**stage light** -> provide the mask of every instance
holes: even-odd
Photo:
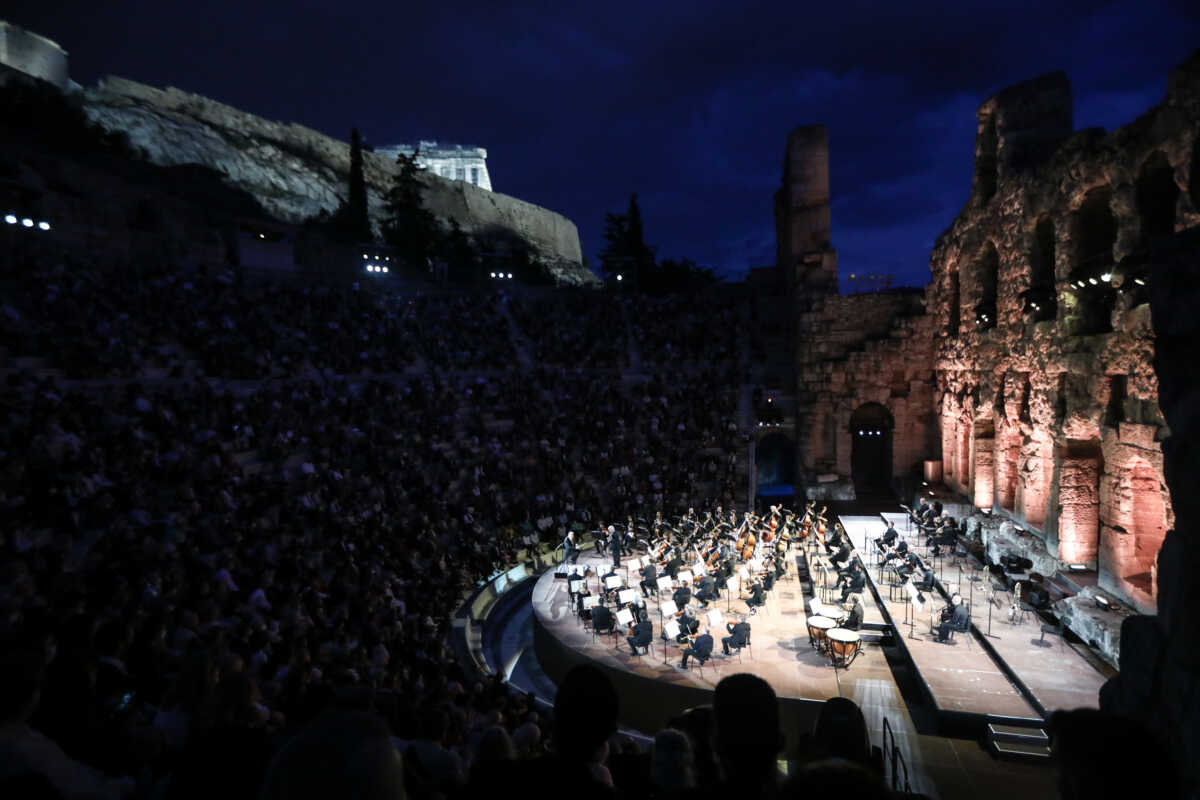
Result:
[[[1144,280],[1140,278],[1136,278],[1134,281],[1136,285],[1142,286],[1146,285]]]
[[[388,272],[388,268],[387,267],[383,267],[383,272],[386,273]]]
[[[363,259],[365,260],[368,259],[368,256],[365,252],[363,255]]]
[[[1095,285],[1099,285],[1099,283],[1096,278],[1089,278],[1088,280],[1090,284]]]
[[[494,271],[490,273],[490,277],[494,279],[496,277],[496,273]]]
[[[512,273],[508,273],[507,278],[509,279],[513,279],[513,277],[514,277]]]
[[[1101,275],[1101,280],[1106,282],[1110,281],[1112,276],[1111,273],[1105,273]]]
[[[623,276],[621,274],[617,274],[616,276],[616,280],[619,282],[623,280]]]
[[[258,234],[260,239],[265,239],[265,234],[261,233]]]
[[[1098,607],[1106,610],[1110,608],[1110,603],[1107,598],[1101,595],[1096,595],[1095,597],[1096,603]]]
[[[390,263],[390,257],[385,257],[385,261],[389,261]]]
[[[18,220],[16,216],[12,214],[8,214],[5,218],[6,223],[11,224],[16,224]]]
[[[1087,566],[1084,564],[1068,564],[1068,570],[1074,572],[1081,572],[1087,570]]]
[[[49,223],[45,221],[38,222],[39,229],[43,231],[48,231],[52,228]]]
[[[33,219],[27,218],[23,218],[20,223],[25,227],[29,228],[33,227],[34,223]]]

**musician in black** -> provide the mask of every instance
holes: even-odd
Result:
[[[594,633],[604,633],[612,630],[615,620],[611,611],[603,605],[599,605],[592,609],[591,618]]]
[[[580,550],[576,543],[574,531],[569,531],[566,536],[562,544],[563,552],[563,563],[575,564],[580,554]]]
[[[691,590],[688,586],[686,580],[673,592],[672,598],[678,608],[684,608],[689,604],[692,598],[692,594]]]
[[[677,620],[680,631],[676,638],[677,642],[682,643],[686,641],[688,637],[695,634],[700,624],[697,618],[693,617],[688,611],[684,610]]]
[[[774,575],[777,580],[782,578],[786,575],[787,565],[786,557],[783,552],[777,552],[774,557]]]
[[[902,582],[909,579],[915,572],[924,568],[924,564],[918,555],[914,552],[910,552],[905,557],[904,561],[900,566],[896,567],[896,571]]]
[[[697,590],[694,597],[706,608],[711,600],[719,598],[719,593],[715,579],[710,575],[704,575],[697,583]]]
[[[605,601],[609,601],[614,594],[619,590],[619,586],[615,589],[609,589],[607,586],[608,578],[619,576],[614,568],[601,577],[601,587],[602,597]]]
[[[865,610],[862,603],[861,594],[856,592],[849,595],[848,599],[845,605],[848,612],[847,618],[841,623],[841,627],[851,630],[860,630],[863,622]]]
[[[908,553],[909,548],[906,540],[901,539],[894,549],[887,553],[882,562],[885,565],[895,560],[904,560]]]
[[[609,545],[610,551],[613,561],[613,566],[614,570],[620,567],[620,562],[623,552],[622,537],[616,533],[615,527],[610,525],[607,529],[609,537]]]
[[[751,626],[740,617],[738,622],[734,624],[727,623],[727,631],[730,635],[722,638],[722,643],[724,655],[728,656],[732,654],[730,649],[744,646],[748,643],[750,636]]]
[[[856,593],[861,593],[865,587],[865,574],[861,566],[855,565],[853,572],[848,577],[843,589],[841,597],[841,602],[846,602],[850,595]]]
[[[650,646],[653,636],[653,627],[651,622],[643,619],[635,624],[632,629],[632,635],[627,636],[627,641],[634,655],[639,655],[638,649]]]
[[[951,605],[943,609],[941,621],[937,629],[937,642],[947,642],[950,631],[965,632],[969,627],[969,614],[959,594],[955,593],[951,599]]]
[[[914,573],[913,579],[915,587],[921,592],[931,592],[934,587],[935,577],[933,568],[927,565],[922,565],[920,569]]]
[[[702,666],[711,656],[713,645],[713,640],[706,627],[703,632],[692,640],[690,646],[683,650],[679,667],[683,669],[687,669],[687,664],[689,657],[695,657]]]
[[[666,571],[674,581],[678,578],[678,573],[683,566],[683,561],[678,549],[672,549],[670,557],[665,567]]]
[[[876,541],[880,551],[884,551],[893,547],[899,535],[892,521],[888,521],[886,530]]]
[[[765,595],[765,590],[761,581],[755,580],[750,586],[751,596],[746,602],[750,610],[749,614],[754,615],[759,607],[765,604],[766,600]]]
[[[652,593],[657,595],[657,566],[652,562],[645,565],[641,570],[642,579],[640,586],[644,597]]]

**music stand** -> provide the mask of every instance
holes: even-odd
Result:
[[[672,580],[668,574],[664,576],[661,576],[656,579],[656,584],[659,592],[665,591],[669,593],[672,589]]]
[[[574,577],[568,579],[569,595],[569,602],[572,607],[572,611],[577,614],[578,610],[574,601],[575,596],[579,595],[584,585],[584,580]]]
[[[688,570],[682,570],[677,573],[677,579],[682,583],[686,581],[689,585],[692,583],[693,577],[692,572]]]
[[[718,610],[712,610],[707,612],[707,617],[710,628],[720,628],[724,623],[724,619],[722,613]]]
[[[663,637],[664,659],[664,664],[669,663],[667,656],[667,640],[674,640],[678,637],[680,630],[678,622],[674,619],[670,619],[665,622],[663,626]]]
[[[590,610],[599,605],[599,597],[594,595],[590,595],[583,598],[582,604],[584,610]],[[592,629],[593,638],[592,640],[594,644],[595,638],[595,626],[593,620]]]
[[[673,622],[674,616],[678,610],[673,600],[668,599],[663,601],[659,604],[660,620],[660,627],[662,627],[664,636],[666,635],[666,630],[665,625],[669,617]]]
[[[735,576],[730,576],[726,581],[725,591],[727,599],[727,613],[730,609],[731,595],[738,590],[735,586],[739,579]]]
[[[631,626],[633,622],[633,615],[630,609],[626,608],[618,611],[616,618],[617,623],[623,625]]]
[[[618,593],[618,602],[622,604],[633,604],[638,595],[638,591],[632,588],[623,588]]]
[[[698,559],[692,566],[691,569],[692,573],[696,575],[703,575],[707,572],[707,568],[704,562]]]
[[[635,572],[639,570],[643,565],[642,557],[635,557],[628,560],[625,565],[627,573],[627,582]]]
[[[916,588],[910,579],[904,585],[910,599],[910,603],[906,604],[906,621],[910,627],[910,638],[915,639],[913,631],[915,623],[916,612],[924,610],[924,605]],[[912,614],[908,613],[910,604],[912,608]]]

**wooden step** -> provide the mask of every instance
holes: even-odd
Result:
[[[1049,744],[1048,737],[1042,728],[1026,727],[991,723],[987,726],[988,736],[992,741],[1017,743],[1034,744],[1045,746]]]
[[[999,758],[1013,760],[1048,761],[1051,757],[1051,752],[1049,747],[1045,745],[1010,742],[992,741],[991,745],[995,753]]]

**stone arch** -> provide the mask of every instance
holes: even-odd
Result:
[[[1017,480],[1022,438],[1019,429],[1011,425],[1006,425],[998,438],[996,460],[996,498],[1000,507],[1011,512],[1015,511]]]
[[[857,494],[862,495],[890,491],[892,475],[892,438],[894,426],[894,417],[886,406],[875,402],[868,402],[859,406],[851,415],[849,427],[852,441],[851,460],[851,472]]]
[[[758,487],[794,484],[795,474],[796,446],[792,438],[780,432],[774,432],[760,438],[755,447],[756,481]]]
[[[999,139],[994,116],[988,115],[979,134],[977,148],[975,167],[976,171],[976,181],[979,201],[981,206],[985,206],[996,193],[998,182],[998,155]]]
[[[1111,209],[1111,191],[1107,186],[1089,191],[1072,219],[1074,250],[1069,280],[1077,298],[1072,332],[1078,335],[1088,335],[1111,331],[1111,316],[1116,294],[1110,282],[1113,262],[1113,252],[1118,230],[1117,220]]]
[[[975,307],[975,321],[980,331],[996,327],[999,268],[999,256],[994,244],[988,240],[984,245],[974,265],[974,278],[977,285],[979,299]]]
[[[995,485],[995,420],[990,416],[975,420],[973,433],[974,441],[973,504],[982,509],[991,509],[994,503]]]
[[[972,492],[972,474],[971,451],[973,427],[973,422],[969,416],[965,415],[958,420],[956,427],[956,460],[959,466],[958,480],[967,494]]]
[[[1029,253],[1029,260],[1031,271],[1030,284],[1023,296],[1024,302],[1024,313],[1036,322],[1055,319],[1057,315],[1057,292],[1055,286],[1055,252],[1056,244],[1054,222],[1048,217],[1043,217],[1037,222],[1032,237]]]
[[[1155,151],[1143,164],[1136,184],[1135,193],[1141,228],[1141,241],[1144,246],[1155,239],[1170,235],[1174,232],[1177,202],[1180,191],[1174,177],[1174,171],[1163,151]]]

